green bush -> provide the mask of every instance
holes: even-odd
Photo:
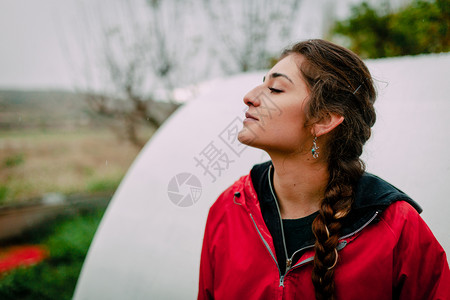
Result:
[[[4,185],[1,185],[0,183],[0,205],[5,201],[8,195],[8,187]]]
[[[102,192],[106,192],[115,191],[119,185],[121,181],[121,177],[117,178],[111,178],[95,179],[91,181],[87,184],[86,190],[91,193]]]
[[[29,234],[22,239],[28,243],[35,243],[43,245],[49,250],[49,258],[34,266],[14,270],[2,277],[0,281],[0,299],[6,300],[11,299],[71,299],[86,255],[90,244],[104,212],[104,208],[93,213],[87,213],[68,218],[58,220]]]
[[[3,164],[4,166],[9,168],[14,167],[20,165],[24,163],[24,154],[22,153],[16,153],[4,159]]]
[[[368,58],[375,58],[406,55],[414,55],[424,53],[450,52],[450,5],[448,0],[442,0],[428,1],[416,0],[395,12],[389,12],[386,6],[374,7],[365,2],[353,7],[351,17],[347,20],[336,22],[331,34],[332,39],[343,37],[349,40],[349,48],[363,57]]]

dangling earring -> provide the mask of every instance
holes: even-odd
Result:
[[[319,155],[319,152],[317,150],[320,148],[317,145],[317,136],[315,136],[313,140],[313,145],[311,151],[312,155],[314,159],[317,159]]]

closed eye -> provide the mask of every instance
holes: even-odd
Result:
[[[281,90],[269,87],[270,92],[273,93],[281,93],[284,91]]]

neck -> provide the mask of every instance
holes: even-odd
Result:
[[[274,166],[273,175],[273,185],[278,201],[282,218],[285,219],[293,219],[305,217],[319,210],[320,204],[324,196],[325,189],[328,183],[329,175],[327,165],[325,162],[301,155],[296,156],[274,155],[270,155]]]

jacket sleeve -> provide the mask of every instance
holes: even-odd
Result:
[[[398,241],[394,250],[394,267],[393,269],[394,299],[450,299],[450,272],[446,254],[443,249],[421,217],[410,205],[402,201],[391,205],[393,212],[393,233],[397,235]]]
[[[198,299],[200,300],[209,299],[213,299],[213,275],[214,277],[213,263],[211,259],[210,250],[210,241],[211,237],[210,232],[210,221],[211,211],[210,211],[206,225],[203,241],[202,249],[201,254],[200,268],[199,277],[199,284]]]

